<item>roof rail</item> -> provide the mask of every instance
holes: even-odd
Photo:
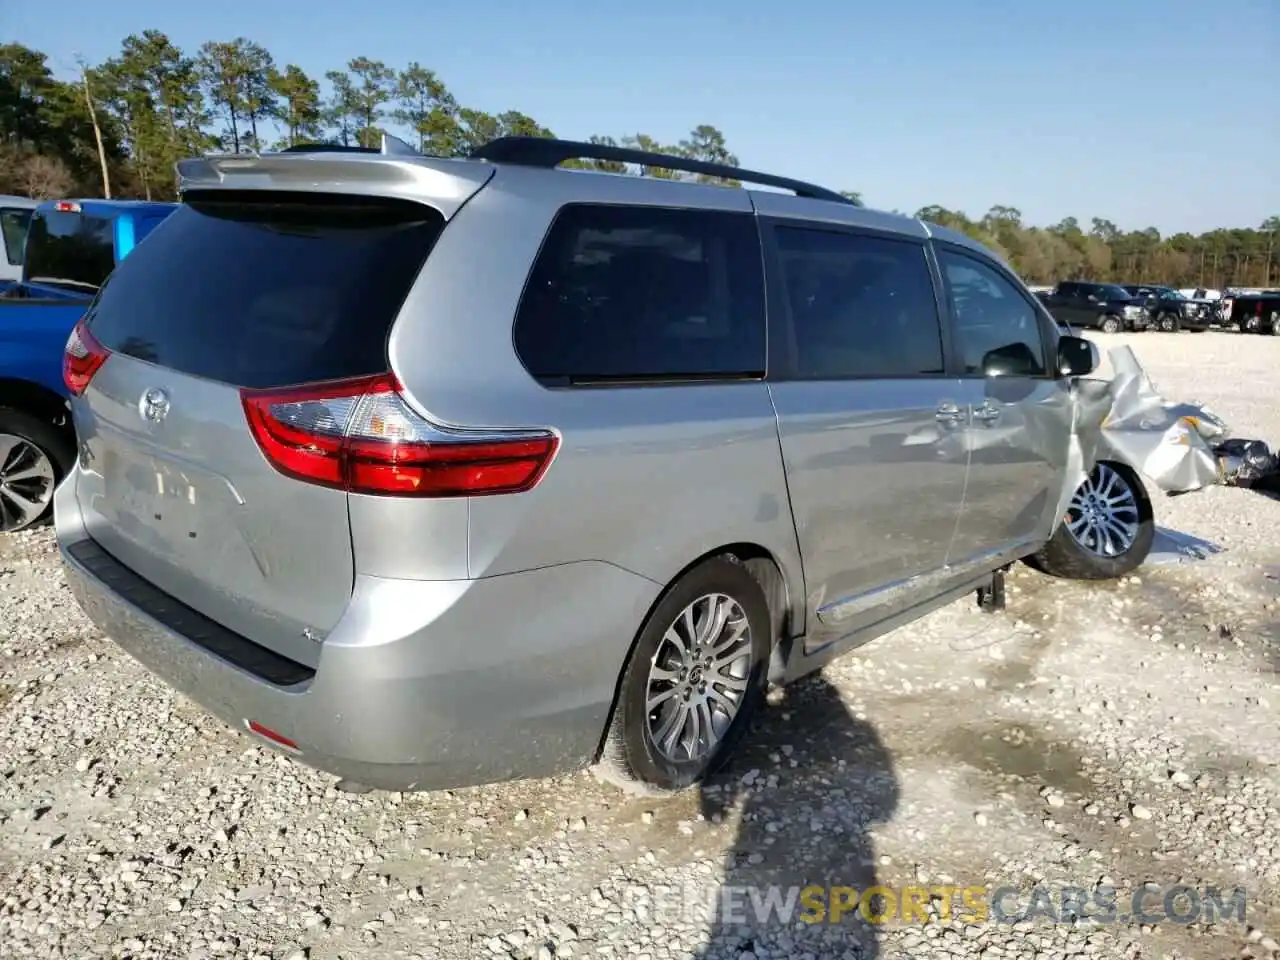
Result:
[[[830,201],[850,205],[851,201],[837,192],[806,182],[726,165],[666,154],[610,145],[526,136],[504,136],[493,140],[472,151],[470,157],[491,162],[545,168],[553,168],[569,159],[596,159],[668,169],[775,187],[794,192],[796,196]]]
[[[410,156],[422,156],[419,152],[406,142],[390,134],[382,133],[379,147],[368,147],[360,145],[351,145],[327,143],[301,143],[284,148],[280,153],[353,153]]]

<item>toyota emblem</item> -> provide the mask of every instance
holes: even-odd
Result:
[[[149,388],[143,395],[139,404],[139,411],[143,419],[149,422],[158,423],[165,419],[169,411],[170,403],[169,398],[164,390],[157,388]]]

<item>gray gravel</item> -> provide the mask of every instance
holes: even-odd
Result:
[[[1192,567],[1152,566],[1119,584],[1058,584],[1022,568],[1011,581],[1008,614],[987,618],[965,601],[863,648],[774,700],[740,757],[703,792],[660,801],[624,797],[586,775],[424,795],[340,794],[330,779],[273,754],[214,722],[145,673],[82,618],[63,585],[48,529],[0,539],[0,873],[0,954],[5,957],[518,958],[1016,958],[1263,957],[1280,955],[1280,549],[1280,502],[1243,490],[1218,489],[1158,502],[1159,522],[1221,543],[1226,551]],[[761,924],[713,895],[722,886],[872,885],[1117,886],[1121,905],[1145,884],[1247,889],[1247,923],[965,923],[934,910],[931,924]],[[1242,434],[1280,443],[1280,339],[1211,333],[1098,338],[1132,342],[1166,396],[1207,401]],[[663,909],[662,890],[691,891],[685,910]]]

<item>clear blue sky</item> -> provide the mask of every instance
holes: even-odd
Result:
[[[782,0],[686,0],[673,4],[514,0],[305,0],[199,4],[135,0],[119,6],[94,0],[6,1],[6,36],[48,53],[63,76],[80,53],[95,62],[114,54],[123,35],[155,27],[191,53],[205,40],[247,36],[265,45],[280,63],[295,62],[315,76],[361,54],[399,67],[415,59],[436,70],[463,104],[493,112],[518,108],[565,137],[643,132],[671,143],[702,121],[719,127],[743,165],[861,191],[870,206],[911,211],[934,202],[977,216],[997,202],[1017,206],[1030,223],[1105,216],[1127,230],[1155,225],[1163,232],[1254,225],[1280,211],[1280,7],[1276,0],[1080,0],[1065,4],[1036,0]]]

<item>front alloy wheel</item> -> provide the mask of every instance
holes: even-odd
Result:
[[[1137,500],[1129,484],[1118,471],[1104,463],[1099,463],[1093,472],[1077,490],[1070,501],[1064,525],[1078,544],[1087,551],[1101,557],[1114,558],[1127,552],[1136,542],[1141,518]]]
[[[1081,580],[1102,580],[1119,578],[1139,567],[1146,559],[1154,542],[1155,529],[1153,511],[1141,479],[1129,466],[1116,462],[1099,462],[1070,498],[1063,519],[1045,545],[1026,560],[1030,565],[1051,576]]]

